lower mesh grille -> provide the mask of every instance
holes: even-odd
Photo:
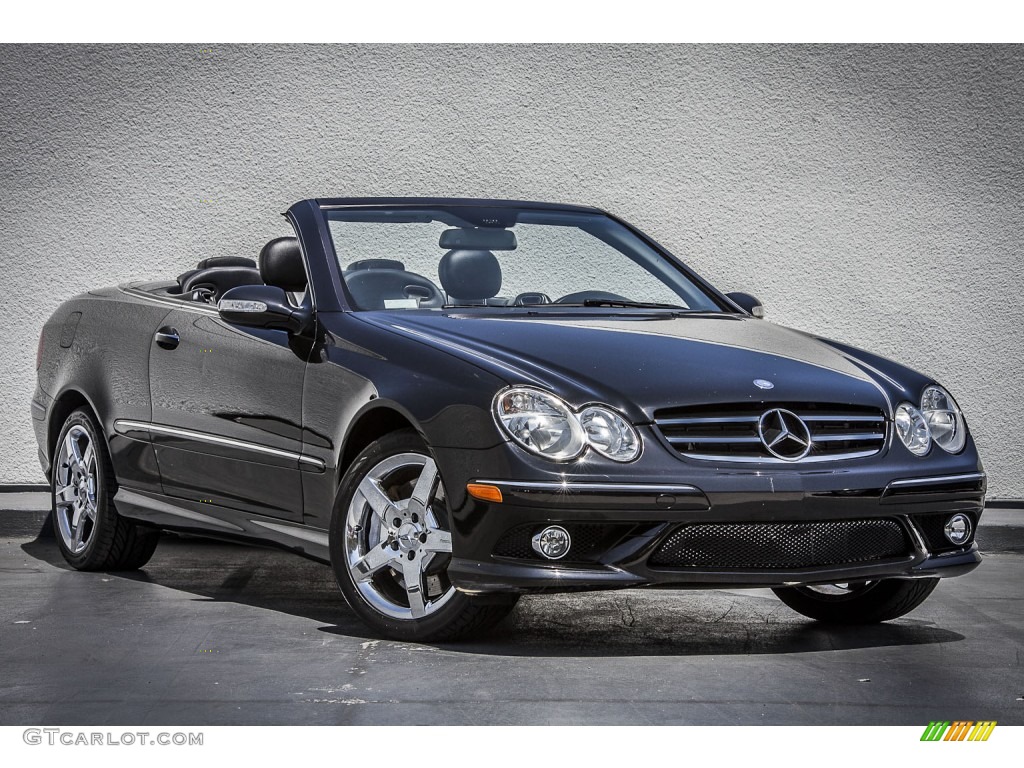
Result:
[[[718,523],[685,525],[670,534],[648,561],[651,567],[727,569],[740,568],[794,569],[867,562],[902,556],[908,553],[909,546],[903,527],[893,519],[824,521],[798,523]]]
[[[569,532],[572,542],[571,547],[564,560],[570,561],[595,559],[598,555],[621,538],[622,534],[633,525],[579,524],[559,523]],[[494,556],[523,559],[545,560],[532,549],[532,537],[546,526],[532,524],[519,526],[509,530],[500,538],[493,551]]]

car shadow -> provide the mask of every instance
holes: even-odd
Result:
[[[637,590],[524,596],[510,616],[485,636],[460,642],[420,644],[459,654],[537,657],[696,656],[808,653],[870,648],[950,643],[963,640],[963,635],[911,617],[883,624],[854,627],[813,622],[790,611],[767,590]],[[280,551],[165,533],[153,559],[140,571],[109,573],[116,577],[193,594],[197,601],[229,602],[322,622],[321,632],[361,640],[386,640],[366,627],[346,604],[328,567]],[[55,567],[69,570],[52,539],[39,538],[21,546],[25,554]]]

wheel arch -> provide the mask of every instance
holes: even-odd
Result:
[[[47,442],[46,446],[49,469],[47,476],[48,480],[52,480],[53,460],[56,443],[62,428],[67,419],[72,412],[83,407],[88,409],[99,426],[102,438],[106,441],[106,436],[102,434],[103,430],[103,423],[95,406],[89,397],[79,389],[71,387],[61,392],[55,399],[50,411],[47,427]]]
[[[414,417],[396,403],[378,399],[366,407],[354,418],[341,447],[337,468],[336,485],[340,484],[342,479],[355,458],[369,445],[387,434],[404,429],[413,429],[429,444],[426,436]]]

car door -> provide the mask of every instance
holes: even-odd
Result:
[[[302,392],[308,347],[294,347],[287,331],[235,327],[221,318],[214,307],[200,305],[173,310],[153,332],[149,371],[153,410],[151,433],[165,495],[296,521],[302,521],[302,489],[300,471],[302,444]]]

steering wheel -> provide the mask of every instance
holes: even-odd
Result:
[[[608,301],[629,301],[631,300],[620,295],[604,291],[592,290],[569,293],[553,302],[559,304],[582,304],[585,300]]]

